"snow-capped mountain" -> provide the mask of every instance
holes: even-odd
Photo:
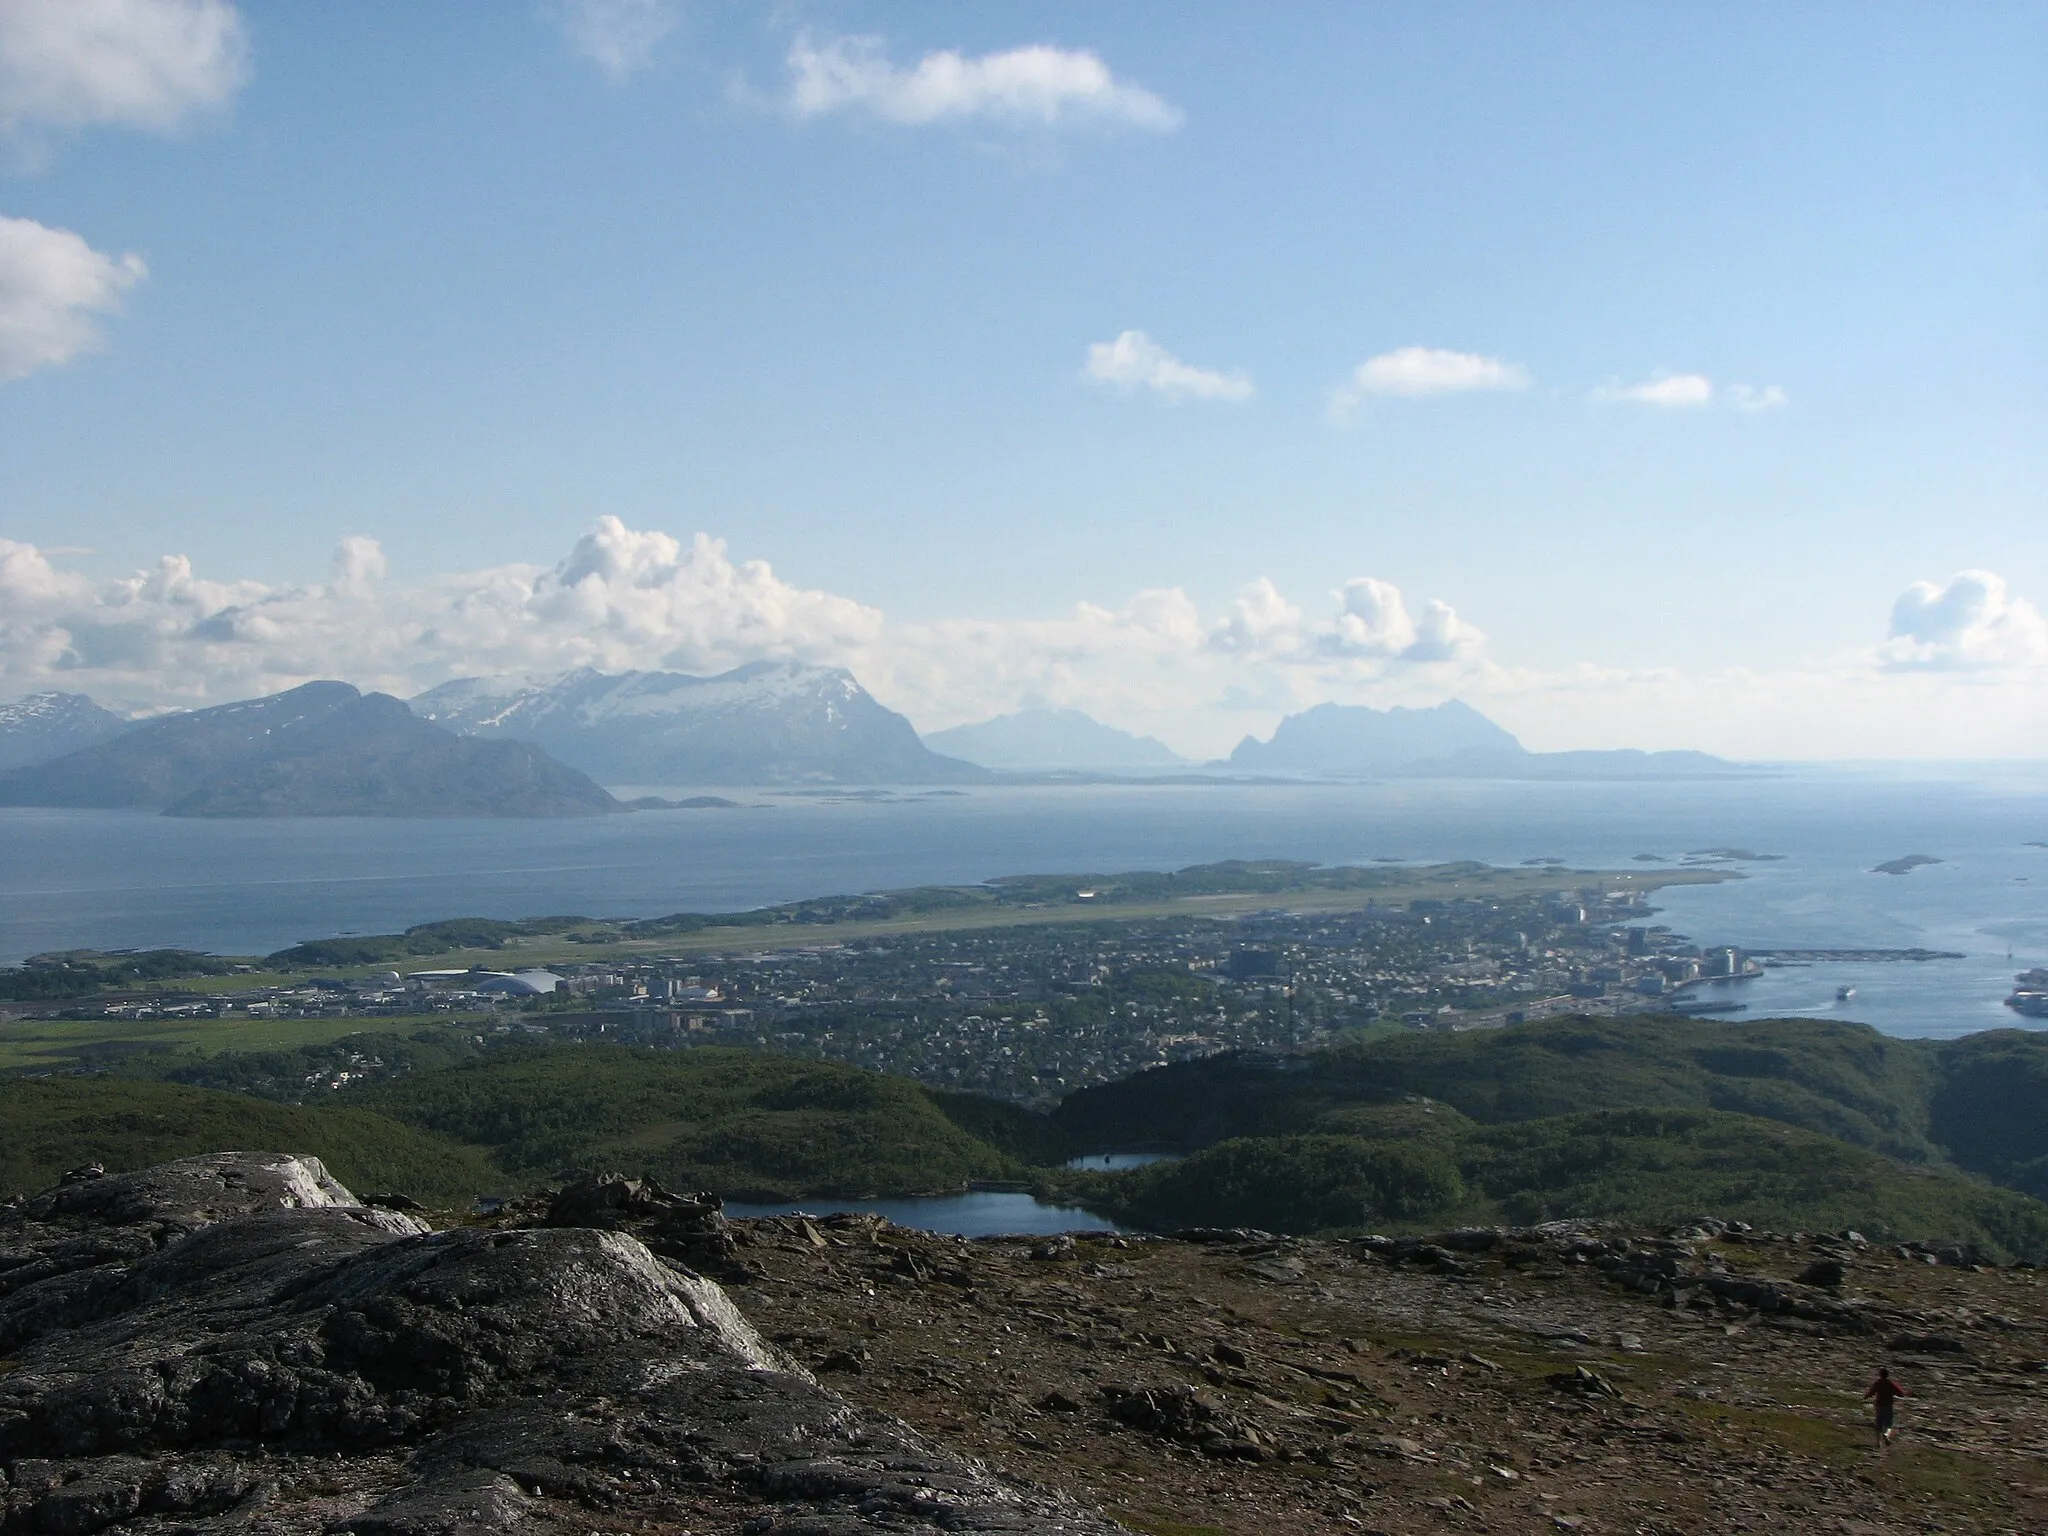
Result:
[[[335,681],[316,681],[284,692],[148,721],[48,762],[0,773],[0,804],[89,808],[158,809],[177,816],[224,817],[325,816],[581,816],[617,812],[621,806],[596,783],[527,742],[473,740],[413,716],[401,701]]]
[[[982,778],[984,769],[928,751],[906,718],[878,703],[848,671],[793,662],[758,662],[712,677],[644,670],[611,675],[584,668],[551,678],[473,678],[450,681],[411,700],[415,714],[467,734],[528,740],[606,783],[651,786],[705,784],[957,782]]]
[[[933,749],[989,768],[1029,770],[1130,770],[1184,766],[1186,761],[1158,740],[1106,725],[1075,709],[1029,708],[981,722],[928,733],[923,740]]]
[[[129,728],[129,722],[80,693],[40,692],[0,706],[0,771],[43,762],[108,739]]]

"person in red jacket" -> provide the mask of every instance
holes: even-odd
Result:
[[[1890,1375],[1888,1367],[1881,1367],[1875,1379],[1862,1396],[1874,1402],[1874,1425],[1880,1450],[1891,1441],[1894,1430],[1895,1403],[1898,1398],[1910,1395],[1904,1387]]]

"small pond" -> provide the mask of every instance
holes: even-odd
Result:
[[[1144,1167],[1158,1162],[1178,1160],[1179,1154],[1164,1152],[1110,1152],[1088,1154],[1070,1159],[1064,1165],[1070,1169],[1103,1172],[1124,1171]]]
[[[777,1204],[726,1203],[725,1215],[737,1219],[796,1214],[823,1215],[841,1212],[873,1213],[899,1225],[952,1235],[978,1237],[1008,1234],[1044,1235],[1070,1231],[1120,1231],[1126,1229],[1081,1208],[1047,1204],[1024,1192],[974,1192],[965,1194],[885,1200],[814,1200]]]

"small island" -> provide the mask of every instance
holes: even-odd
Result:
[[[1899,876],[1908,874],[1918,867],[1939,864],[1945,861],[1938,858],[1922,854],[1913,854],[1883,862],[1873,867],[1871,872]]]

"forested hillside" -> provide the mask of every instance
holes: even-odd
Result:
[[[1401,1033],[1272,1064],[1221,1057],[1168,1067],[1074,1094],[1052,1116],[1071,1137],[1094,1147],[1156,1145],[1192,1150],[1229,1137],[1301,1133],[1330,1128],[1345,1109],[1419,1097],[1438,1101],[1483,1124],[1499,1124],[1602,1109],[1709,1109],[1775,1120],[1909,1162],[1953,1165],[2040,1195],[2048,1193],[2048,1034],[2013,1030],[1989,1032],[1950,1042],[1896,1039],[1859,1024],[1784,1019],[1738,1024],[1658,1016],[1625,1019],[1561,1018],[1501,1030],[1451,1034]]]
[[[1124,1220],[1155,1228],[1242,1225],[1293,1233],[1535,1223],[1571,1216],[1667,1225],[1709,1216],[1781,1231],[1858,1229],[1873,1240],[1961,1240],[1996,1258],[2048,1259],[2048,1204],[1953,1173],[1913,1167],[1839,1141],[1757,1118],[1705,1110],[1602,1110],[1485,1127],[1445,1106],[1401,1106],[1350,1113],[1347,1131],[1226,1139],[1190,1157],[1121,1175],[1063,1176],[1061,1190]]]
[[[481,1152],[359,1108],[306,1108],[268,1102],[242,1094],[174,1084],[95,1078],[0,1078],[0,1195],[33,1192],[53,1184],[68,1170],[97,1161],[111,1173],[130,1170],[181,1157],[230,1150],[275,1150],[316,1154],[344,1184],[359,1192],[398,1190],[432,1204],[463,1204],[501,1181]]]
[[[739,1199],[831,1199],[955,1191],[978,1181],[1022,1181],[1142,1226],[1243,1225],[1291,1232],[1600,1217],[1652,1223],[1709,1215],[1788,1230],[1856,1228],[1875,1238],[1971,1241],[1989,1252],[2048,1259],[2048,1140],[2048,1036],[2004,1030],[1948,1043],[1890,1039],[1862,1026],[1820,1022],[1567,1018],[1483,1033],[1386,1035],[1305,1057],[1217,1056],[1074,1093],[1051,1115],[849,1066],[737,1048],[659,1049],[591,1044],[504,1045],[450,1031],[360,1035],[288,1051],[136,1059],[125,1069],[181,1082],[68,1077],[0,1083],[0,1182],[28,1189],[89,1158],[125,1168],[194,1151],[257,1148],[317,1151],[356,1185],[394,1188],[443,1205],[536,1187],[579,1168],[612,1168]],[[1059,1167],[1073,1153],[1149,1147],[1193,1155],[1125,1175],[1076,1174]]]
[[[956,1125],[935,1097],[914,1083],[848,1067],[734,1049],[667,1051],[599,1046],[504,1051],[477,1062],[402,1077],[345,1095],[346,1101],[485,1150],[505,1173],[536,1183],[562,1170],[593,1165],[648,1172],[676,1187],[712,1189],[731,1197],[773,1200],[813,1195],[864,1196],[955,1189],[971,1180],[1021,1178],[1023,1164]],[[1025,1113],[997,1107],[986,1112],[990,1130]]]

